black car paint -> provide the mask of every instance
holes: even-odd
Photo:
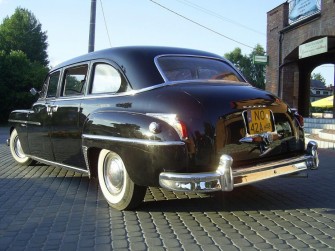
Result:
[[[19,123],[12,123],[18,130],[24,152],[30,155],[87,171],[82,146],[88,147],[88,155],[103,148],[117,152],[124,160],[130,177],[137,185],[157,186],[159,173],[163,171],[186,172],[200,172],[214,170],[217,165],[219,155],[223,153],[230,154],[234,159],[234,166],[246,166],[256,161],[260,162],[288,155],[301,154],[304,150],[303,134],[286,104],[270,93],[252,87],[246,83],[233,83],[218,81],[201,81],[170,83],[150,89],[144,89],[163,83],[163,79],[157,70],[153,60],[155,56],[173,53],[178,54],[198,55],[218,58],[218,55],[191,50],[170,48],[146,47],[132,47],[105,50],[74,59],[56,67],[53,71],[75,64],[88,64],[92,61],[104,61],[116,66],[124,75],[132,89],[139,92],[131,93],[121,93],[117,95],[86,95],[73,98],[59,97],[51,99],[41,99],[28,111],[19,111],[12,113],[10,120],[29,121],[26,125]],[[242,144],[238,140],[244,136],[241,130],[245,127],[242,117],[242,111],[259,106],[265,106],[273,111],[275,115],[280,113],[285,114],[287,120],[293,130],[291,134],[276,142],[274,148],[268,155],[262,156],[259,149],[253,145]],[[130,142],[113,142],[104,139],[96,140],[82,136],[86,134],[127,139],[137,139],[155,142],[180,141],[177,132],[166,123],[146,114],[148,113],[175,113],[187,126],[189,138],[185,144],[171,145],[149,145]],[[234,125],[229,129],[240,131],[230,133],[230,139],[223,140],[218,145],[217,132],[218,124],[233,121]],[[162,132],[154,135],[149,131],[149,124],[155,122],[162,124]],[[89,160],[90,167],[94,169],[96,165],[93,160]]]

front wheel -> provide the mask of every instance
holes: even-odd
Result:
[[[16,129],[15,129],[11,132],[10,139],[10,149],[12,156],[15,160],[17,162],[22,165],[27,165],[27,166],[31,164],[33,160],[25,155],[25,154],[21,146],[21,143]]]
[[[103,194],[109,205],[116,209],[121,210],[125,210],[132,209],[139,205],[143,201],[146,191],[146,187],[136,185],[130,178],[128,174],[123,161],[121,157],[117,154],[105,149],[100,152],[98,164],[98,174],[99,184]]]

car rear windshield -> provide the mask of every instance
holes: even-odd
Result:
[[[223,80],[231,82],[246,82],[235,69],[227,63],[218,59],[212,58],[192,56],[161,56],[156,59],[157,65],[165,81],[173,81],[196,80]]]

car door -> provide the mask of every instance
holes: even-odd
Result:
[[[60,96],[53,104],[52,117],[52,126],[51,141],[53,146],[53,150],[56,162],[73,167],[86,169],[85,165],[84,156],[82,150],[81,127],[79,123],[80,106],[85,93],[88,69],[88,64],[81,64],[79,65],[75,65],[64,69],[62,80]]]
[[[40,97],[37,102],[33,104],[32,109],[28,116],[29,123],[27,125],[28,139],[29,149],[30,155],[46,160],[51,161],[55,161],[54,157],[50,134],[51,130],[52,116],[52,111],[54,108],[54,103],[56,98],[58,85],[61,73],[59,70],[54,72],[50,73],[47,77],[42,90],[40,94]]]

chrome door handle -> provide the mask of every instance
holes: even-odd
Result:
[[[52,113],[57,112],[58,108],[58,106],[56,105],[48,105],[46,108],[47,113],[48,115],[52,115]]]
[[[50,105],[49,104],[46,108],[47,114],[50,115],[52,114],[52,110]]]
[[[52,106],[51,107],[51,111],[53,112],[57,112],[58,108],[58,106],[56,105]]]

